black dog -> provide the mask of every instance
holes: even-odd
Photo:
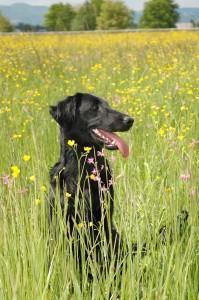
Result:
[[[60,203],[63,214],[65,213],[67,226],[67,234],[72,237],[79,224],[84,224],[90,228],[90,233],[91,247],[100,247],[100,243],[103,238],[101,232],[103,232],[108,246],[116,258],[120,251],[122,242],[120,237],[113,224],[114,196],[111,171],[108,162],[104,156],[103,149],[104,147],[110,150],[119,150],[124,157],[127,157],[129,153],[128,145],[117,135],[112,132],[121,132],[129,130],[132,127],[134,120],[127,115],[111,109],[107,102],[96,96],[89,94],[78,93],[73,96],[68,97],[56,105],[50,107],[50,113],[59,125],[60,129],[61,146],[60,159],[51,170],[50,175],[51,181],[50,214],[51,220],[55,206],[55,193],[58,188],[60,195]],[[68,196],[68,201],[65,200]]]
[[[111,171],[107,160],[104,156],[103,149],[106,148],[110,150],[119,150],[124,157],[127,157],[129,153],[128,145],[118,136],[114,132],[120,132],[129,130],[132,127],[134,120],[127,115],[114,110],[110,108],[107,102],[91,94],[87,94],[77,93],[76,95],[68,97],[56,105],[50,107],[50,112],[53,117],[60,126],[60,159],[51,170],[50,174],[51,182],[50,209],[50,223],[56,212],[55,194],[58,189],[62,214],[66,218],[67,232],[67,236],[72,238],[77,237],[78,227],[80,225],[86,226],[88,235],[84,236],[84,245],[87,250],[86,259],[88,256],[92,259],[94,251],[101,262],[101,257],[100,252],[102,243],[104,239],[108,247],[108,259],[112,254],[117,264],[119,257],[123,258],[123,244],[120,236],[116,230],[113,223],[114,195]],[[169,231],[164,225],[159,231],[159,235],[158,239],[161,245],[172,242],[173,236],[172,227]],[[178,234],[181,238],[187,225],[188,213],[184,209],[177,218]],[[79,242],[73,245],[73,252],[78,253],[78,261],[81,269],[81,246]],[[145,242],[140,248],[142,256],[148,252],[149,248]],[[138,249],[137,243],[132,245],[132,257],[136,254]]]

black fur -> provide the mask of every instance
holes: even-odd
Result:
[[[59,189],[60,203],[63,214],[65,212],[68,236],[73,236],[78,224],[82,223],[87,224],[91,224],[90,231],[90,237],[92,241],[92,247],[99,247],[103,235],[99,232],[103,232],[107,242],[116,257],[121,249],[122,242],[120,236],[116,230],[113,223],[114,199],[114,194],[111,171],[107,160],[103,155],[103,148],[105,147],[111,150],[117,149],[116,145],[106,145],[91,131],[96,128],[105,130],[109,132],[120,132],[129,130],[133,124],[133,119],[125,114],[119,112],[110,108],[107,102],[94,95],[79,93],[73,96],[70,96],[56,105],[50,107],[50,112],[52,116],[60,126],[60,156],[59,160],[50,171],[51,186],[50,207],[50,218],[52,219],[53,213],[55,209],[55,191]],[[75,145],[71,146],[66,143],[71,140],[75,140]],[[66,202],[66,192],[70,195],[69,199]],[[84,148],[89,147],[90,149]]]

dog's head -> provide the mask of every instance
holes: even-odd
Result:
[[[68,96],[65,100],[61,101],[55,106],[50,106],[50,113],[56,121],[63,129],[65,134],[68,139],[72,139],[76,141],[78,145],[85,146],[91,146],[106,147],[107,149],[114,150],[119,149],[123,156],[127,157],[129,153],[128,145],[117,135],[113,132],[121,132],[129,130],[132,127],[134,120],[127,115],[112,109],[110,107],[106,101],[93,95],[84,93],[78,93],[73,96]]]

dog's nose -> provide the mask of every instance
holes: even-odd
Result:
[[[124,124],[128,126],[132,126],[134,121],[134,119],[128,116],[125,116],[123,119]]]

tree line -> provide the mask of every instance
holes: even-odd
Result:
[[[18,24],[18,29],[22,31],[35,31],[40,30],[43,28],[50,31],[70,31],[93,30],[106,30],[123,29],[139,27],[140,28],[174,28],[176,23],[179,19],[178,5],[176,4],[174,0],[149,0],[145,2],[142,15],[138,25],[134,21],[134,12],[125,4],[123,0],[86,0],[81,6],[75,7],[70,4],[57,3],[50,6],[48,11],[44,18],[44,27],[40,26],[30,26],[32,25],[22,23]],[[2,15],[0,15],[0,31],[12,31],[14,28],[8,19]]]
[[[133,12],[125,5],[123,1],[119,0],[88,0],[77,9],[69,4],[63,4],[61,3],[52,5],[49,9],[48,13],[46,14],[44,22],[47,29],[52,30],[91,30],[102,29],[100,30],[109,29],[124,29],[133,26]]]

